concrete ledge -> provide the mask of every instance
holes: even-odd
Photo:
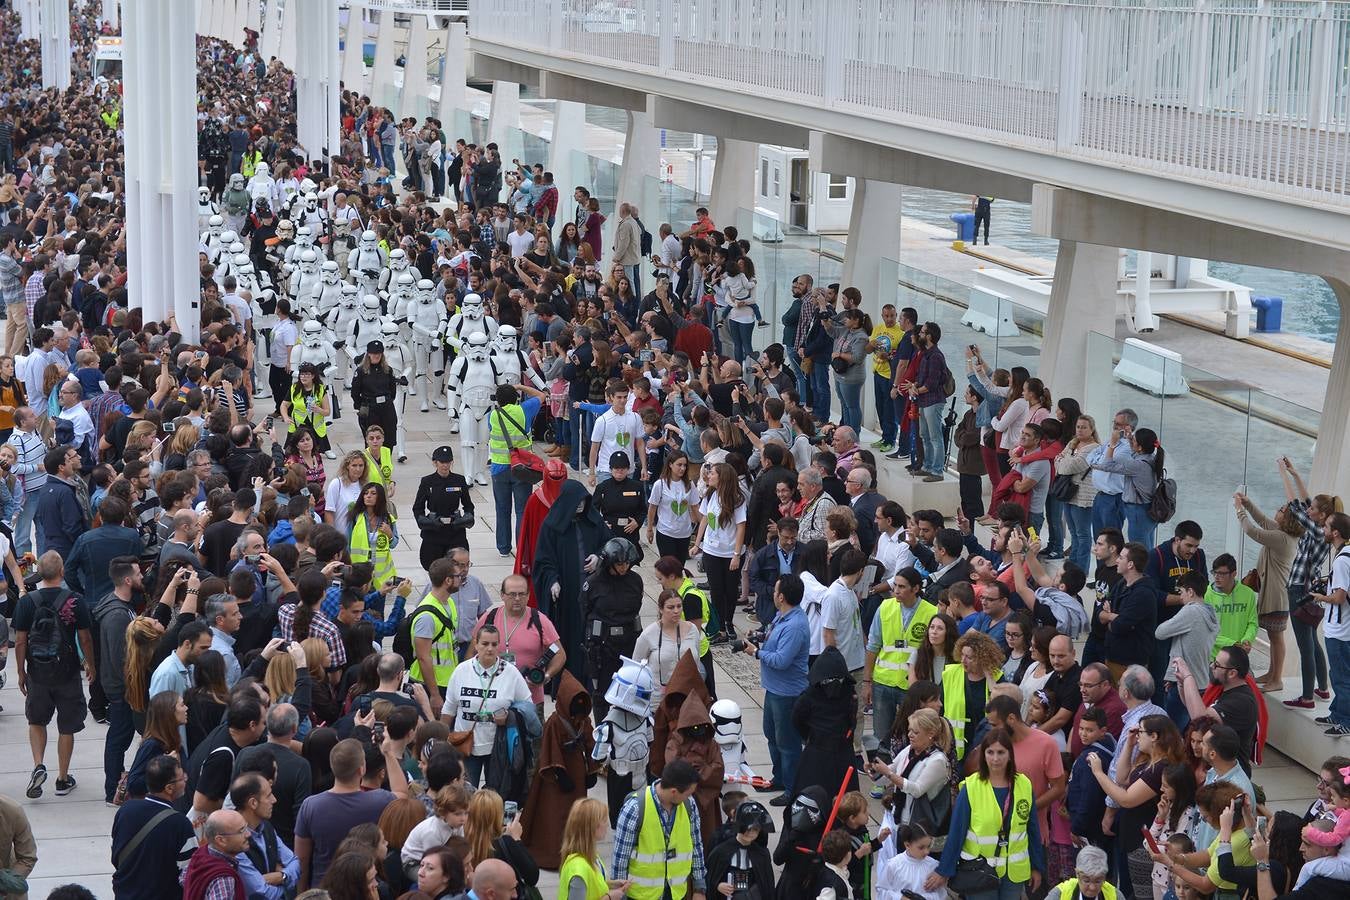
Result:
[[[1007,296],[979,287],[972,286],[969,293],[969,305],[961,320],[962,324],[994,337],[1018,337],[1021,333],[1013,318],[1013,304]]]
[[[470,52],[468,64],[468,77],[490,81],[501,81],[538,86],[540,82],[540,69],[508,60],[485,55],[479,52]]]
[[[1121,358],[1112,373],[1115,378],[1157,396],[1178,396],[1186,394],[1190,389],[1182,373],[1183,362],[1180,354],[1135,338],[1128,338],[1124,343]]]
[[[1312,710],[1292,709],[1284,706],[1281,700],[1297,697],[1297,675],[1285,675],[1285,685],[1292,688],[1281,693],[1264,695],[1268,714],[1267,752],[1272,747],[1316,773],[1330,756],[1345,754],[1350,747],[1345,740],[1324,735],[1326,726],[1315,723],[1313,718],[1327,714],[1327,703],[1318,700],[1317,708]],[[1261,782],[1259,767],[1253,774],[1255,782]]]
[[[809,131],[804,128],[767,119],[733,113],[721,107],[710,107],[653,94],[653,119],[655,126],[672,130],[716,135],[721,138],[806,149],[809,142]]]
[[[648,95],[611,84],[592,81],[547,71],[541,71],[539,83],[541,96],[552,99],[595,104],[612,108],[644,112],[648,110]]]
[[[879,490],[887,499],[896,501],[911,515],[915,509],[937,509],[946,519],[954,519],[960,504],[959,487],[957,476],[948,472],[944,481],[929,483],[909,475],[901,464],[895,461],[887,460],[878,470]]]

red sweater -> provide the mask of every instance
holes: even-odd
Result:
[[[188,900],[202,900],[205,896],[208,888],[217,878],[226,877],[233,879],[235,900],[246,900],[245,890],[235,864],[230,860],[211,852],[207,846],[203,845],[194,852],[185,873],[183,899]]]

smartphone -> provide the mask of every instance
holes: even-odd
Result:
[[[369,713],[371,709],[372,701],[369,695],[362,695],[357,701],[357,708],[361,715],[364,715]]]
[[[505,801],[504,806],[504,817],[503,828],[508,827],[517,816],[519,808],[517,802],[513,801]]]
[[[1149,849],[1154,853],[1161,853],[1162,851],[1147,826],[1140,826],[1140,830]]]
[[[1266,816],[1258,816],[1256,820],[1256,826],[1258,831],[1262,836],[1263,838],[1267,837],[1267,829],[1268,821]]]
[[[1034,542],[1038,540],[1037,532],[1033,526],[1027,525],[1026,532],[1029,542]]]

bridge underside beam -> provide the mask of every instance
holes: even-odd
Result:
[[[470,52],[469,70],[473,78],[490,81],[503,81],[536,86],[540,84],[540,70],[534,67],[481,54],[477,52]]]
[[[999,172],[936,158],[831,134],[812,131],[810,135],[809,149],[812,168],[817,171],[957,193],[978,194],[1022,202],[1031,201],[1032,183],[1025,179]]]
[[[759,144],[768,144],[799,148],[807,148],[809,133],[807,129],[773,120],[743,115],[721,108],[711,107],[653,94],[653,120],[657,127],[693,133],[711,134],[719,137]]]
[[[561,101],[585,103],[612,108],[646,113],[648,109],[648,95],[639,91],[634,91],[611,84],[583,79],[551,72],[542,71],[539,82],[541,96]]]

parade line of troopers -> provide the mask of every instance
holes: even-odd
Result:
[[[452,432],[459,432],[464,476],[481,485],[487,485],[489,416],[498,384],[519,384],[524,376],[542,391],[545,382],[526,362],[516,327],[498,324],[486,311],[480,295],[467,294],[452,317],[430,279],[422,279],[401,248],[385,253],[374,230],[362,231],[354,245],[320,205],[312,180],[303,181],[299,193],[282,199],[276,244],[267,253],[281,284],[256,269],[237,233],[244,216],[227,221],[202,187],[199,192],[200,248],[214,266],[217,284],[233,274],[239,295],[249,299],[260,346],[254,362],[260,371],[267,364],[278,296],[288,296],[293,319],[299,324],[299,338],[291,353],[291,371],[311,363],[334,390],[334,417],[340,417],[338,384],[346,391],[370,341],[382,341],[386,359],[401,387],[393,401],[399,419],[394,452],[404,461],[406,395],[420,396],[420,411],[427,412],[431,403],[448,412]],[[248,194],[254,210],[277,199],[264,163],[246,186],[241,175],[233,175],[227,195],[240,190]],[[266,385],[266,376],[255,371],[255,385]]]

